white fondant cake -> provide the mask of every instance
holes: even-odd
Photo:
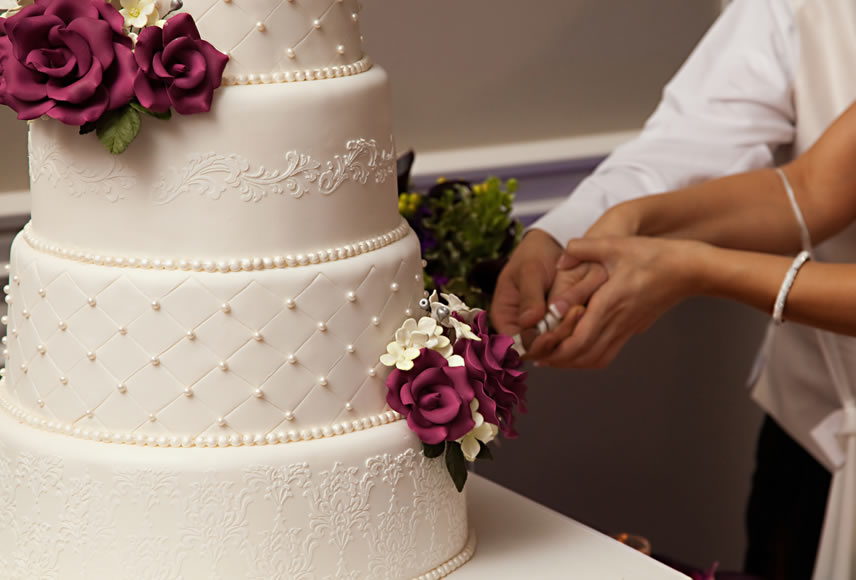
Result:
[[[14,242],[11,261],[5,374],[0,392],[0,567],[12,578],[402,578],[443,576],[467,560],[473,549],[463,496],[457,493],[442,461],[424,459],[418,439],[385,403],[385,370],[377,358],[403,320],[416,312],[423,288],[418,241],[397,213],[395,161],[386,74],[362,54],[357,0],[185,0],[183,10],[193,15],[204,38],[232,57],[210,113],[160,121],[146,118],[146,129],[122,156],[109,156],[96,138],[49,119],[30,124],[32,220]]]

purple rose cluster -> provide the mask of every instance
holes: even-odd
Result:
[[[387,379],[387,402],[391,408],[406,417],[409,426],[423,442],[432,445],[459,440],[475,427],[470,405],[474,398],[478,401],[478,410],[486,422],[496,425],[506,437],[513,438],[518,435],[514,427],[516,409],[525,412],[526,372],[519,370],[521,362],[510,336],[489,333],[486,312],[480,311],[473,320],[470,328],[481,340],[461,338],[454,343],[454,354],[463,358],[465,366],[450,366],[448,360],[436,351],[423,348],[410,370],[393,369]]]
[[[170,18],[162,28],[154,26],[143,28],[135,45],[123,29],[124,19],[117,9],[104,0],[36,0],[8,19],[0,19],[0,102],[16,111],[19,119],[27,120],[46,115],[69,125],[79,126],[96,121],[106,112],[124,107],[136,98],[142,106],[155,112],[164,113],[173,107],[180,115],[204,112],[210,109],[214,89],[219,87],[228,58],[201,38],[192,17],[183,13]]]

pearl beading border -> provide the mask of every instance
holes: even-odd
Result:
[[[235,447],[275,445],[335,437],[392,423],[402,419],[400,414],[392,410],[355,420],[309,429],[271,432],[266,434],[242,435],[169,436],[155,436],[140,434],[83,429],[70,424],[49,420],[24,411],[15,406],[4,397],[0,396],[0,408],[20,423],[42,430],[81,439],[107,443],[134,445],[169,448],[218,447]],[[0,379],[0,387],[5,388],[5,379]]]
[[[373,64],[372,60],[366,55],[354,63],[302,70],[281,71],[270,73],[231,75],[224,75],[221,83],[225,86],[231,86],[286,83],[330,79],[351,76],[366,72],[372,68]]]
[[[476,533],[474,528],[470,528],[468,538],[462,550],[455,556],[446,562],[430,571],[415,578],[412,580],[438,580],[447,576],[462,566],[470,560],[475,552],[477,541]]]
[[[383,235],[340,247],[294,255],[278,255],[270,257],[235,258],[227,260],[143,258],[102,255],[90,252],[74,250],[46,242],[33,234],[31,222],[27,223],[22,230],[22,236],[32,249],[63,259],[100,266],[156,270],[174,270],[215,273],[223,273],[290,268],[331,262],[351,258],[386,247],[402,239],[408,234],[409,228],[406,221],[402,220],[399,226]]]

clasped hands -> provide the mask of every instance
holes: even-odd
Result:
[[[607,212],[582,238],[571,240],[564,249],[548,234],[540,230],[532,230],[526,234],[499,277],[491,308],[491,316],[497,331],[512,335],[520,333],[527,351],[526,358],[542,365],[567,368],[602,368],[609,364],[632,335],[644,331],[663,313],[682,299],[698,290],[689,265],[704,244],[698,242],[636,236],[634,224]],[[561,320],[552,330],[539,334],[534,329],[552,305]]]

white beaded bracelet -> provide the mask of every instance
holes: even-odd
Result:
[[[773,320],[777,325],[783,322],[783,313],[786,301],[797,274],[802,266],[811,258],[810,251],[804,250],[796,256],[787,272],[780,288],[774,304],[773,315]]]

